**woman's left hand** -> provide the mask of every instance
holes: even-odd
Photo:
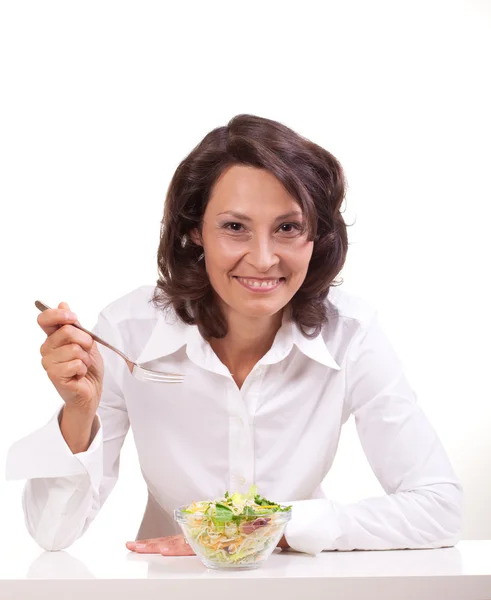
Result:
[[[130,550],[141,554],[151,553],[160,554],[166,556],[187,556],[196,555],[187,542],[182,534],[178,535],[142,540],[138,540],[137,542],[127,542],[126,547]]]
[[[130,550],[141,554],[151,553],[160,554],[166,556],[191,556],[195,554],[187,542],[182,534],[178,535],[140,540],[137,542],[127,542],[126,547]],[[284,535],[278,544],[278,547],[285,549],[289,547]],[[136,546],[141,544],[141,548]]]

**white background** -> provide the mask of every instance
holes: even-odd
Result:
[[[345,207],[350,243],[343,286],[377,303],[388,334],[404,362],[411,383],[444,444],[466,491],[465,539],[491,538],[491,492],[490,303],[490,113],[491,3],[478,1],[370,2],[197,2],[16,1],[0,4],[0,167],[2,290],[1,296],[2,366],[0,453],[3,465],[9,445],[43,425],[63,403],[42,368],[39,348],[46,337],[37,324],[36,298],[53,307],[66,300],[84,326],[92,328],[102,307],[142,284],[155,284],[158,237],[166,189],[177,165],[207,132],[243,111],[278,120],[330,150],[344,165],[349,185]],[[120,480],[95,521],[70,551],[84,544],[100,550],[109,541],[123,544],[135,537],[146,502],[146,488],[139,469],[131,429],[122,450]],[[336,461],[324,484],[332,499],[350,502],[383,492],[363,456],[351,419],[344,429]],[[22,481],[2,482],[0,481],[2,545],[36,555],[43,551],[27,536],[21,506]]]

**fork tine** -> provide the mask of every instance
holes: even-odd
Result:
[[[180,374],[170,373],[164,373],[145,368],[135,364],[133,370],[133,374],[138,380],[143,381],[148,381],[168,383],[181,383],[184,379],[184,375]]]
[[[150,373],[147,371],[143,371],[136,377],[142,381],[147,381],[169,383],[181,383],[185,377],[179,376],[170,376],[166,374],[160,373],[158,374]]]
[[[183,376],[171,374],[165,374],[161,373],[157,374],[148,373],[144,373],[145,380],[150,381],[162,382],[169,383],[180,383],[184,380]]]
[[[182,383],[184,379],[185,378],[172,378],[172,379],[167,376],[163,375],[158,377],[152,376],[145,377],[145,381],[159,382],[166,383]]]

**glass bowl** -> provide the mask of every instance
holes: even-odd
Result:
[[[182,512],[188,506],[182,506],[174,510],[174,518],[178,522],[187,541],[195,553],[199,557],[206,567],[216,569],[249,569],[258,568],[270,556],[282,537],[287,524],[291,517],[292,510],[267,513],[263,513],[259,516],[245,516],[223,523],[215,523],[210,516]]]

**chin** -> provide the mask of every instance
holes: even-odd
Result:
[[[288,299],[283,302],[277,299],[273,302],[265,299],[259,302],[238,302],[230,303],[229,305],[232,309],[246,317],[259,318],[272,316],[276,314],[285,307],[288,302]]]

